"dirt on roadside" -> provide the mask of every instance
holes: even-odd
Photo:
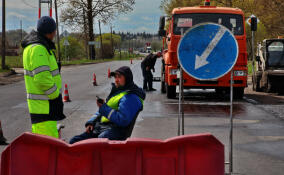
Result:
[[[23,73],[18,73],[14,70],[10,70],[12,71],[0,73],[0,86],[3,85],[11,84],[22,80],[25,79],[22,77],[24,77]]]

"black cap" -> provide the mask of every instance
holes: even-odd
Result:
[[[44,35],[47,34],[53,33],[56,29],[56,23],[53,18],[52,18],[48,16],[44,16],[40,18],[37,23],[37,31],[40,33]]]
[[[119,74],[124,75],[126,82],[126,84],[132,83],[133,81],[133,75],[131,69],[127,66],[123,66],[119,68],[110,74],[112,76],[116,76],[114,75]]]

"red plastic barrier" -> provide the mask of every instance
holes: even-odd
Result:
[[[2,154],[1,163],[1,175],[95,175],[220,175],[224,174],[224,146],[215,137],[210,134],[190,135],[171,138],[164,141],[151,139],[131,138],[126,141],[110,141],[106,139],[93,139],[87,140],[71,145],[67,144],[63,141],[46,136],[40,136],[29,133],[25,133],[11,143]]]

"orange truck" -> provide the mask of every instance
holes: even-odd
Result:
[[[196,24],[207,22],[216,23],[224,26],[233,32],[238,43],[239,53],[236,64],[233,68],[233,92],[235,100],[243,97],[244,93],[244,88],[247,87],[247,48],[246,43],[245,20],[244,14],[242,10],[237,8],[220,7],[210,6],[210,1],[206,0],[205,6],[174,8],[171,17],[162,16],[160,19],[159,31],[159,35],[163,37],[164,44],[167,44],[167,49],[163,50],[163,55],[161,73],[161,89],[162,93],[166,93],[168,98],[176,98],[176,87],[179,83],[179,79],[177,75],[179,74],[179,65],[177,55],[178,45],[181,38],[181,31],[186,31]],[[183,72],[184,84],[184,89],[215,89],[217,94],[229,94],[230,90],[230,72],[218,79],[209,81],[199,80],[196,79]],[[183,27],[179,27],[178,23],[186,21],[187,26],[181,25]],[[169,23],[167,31],[165,29],[165,23],[167,17]]]

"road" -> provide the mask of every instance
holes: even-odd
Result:
[[[284,164],[284,131],[283,111],[284,98],[275,94],[252,93],[249,86],[246,90],[246,94],[244,100],[234,101],[234,132],[233,169],[236,174],[262,175],[278,175],[283,174]],[[134,60],[133,65],[128,61],[120,61],[80,66],[74,66],[64,67],[62,72],[63,82],[68,84],[70,97],[73,102],[65,103],[65,113],[68,117],[62,123],[66,126],[63,132],[63,138],[67,141],[74,135],[84,131],[84,123],[98,110],[95,100],[97,95],[106,99],[110,89],[110,84],[114,79],[107,79],[107,68],[114,70],[123,65],[129,65],[133,71],[135,81],[140,87],[142,84],[142,79],[140,65],[140,60]],[[206,90],[190,90],[185,92],[185,134],[192,134],[210,132],[225,145],[225,156],[227,162],[228,160],[229,130],[229,100],[225,98],[216,97],[214,91]],[[162,139],[177,136],[178,99],[168,99],[159,92],[160,84],[155,82],[153,86],[159,90],[147,93],[144,109],[140,114],[138,118],[133,132],[132,137],[138,137]],[[0,116],[5,137],[10,141],[14,139],[24,132],[29,131],[31,126],[26,103],[25,94],[24,82],[22,81],[10,85],[0,86],[0,92],[1,102],[0,109],[1,113]],[[96,73],[99,86],[92,86],[92,73]],[[160,61],[158,59],[157,63],[155,76],[159,76]],[[1,145],[1,152],[5,147]]]

